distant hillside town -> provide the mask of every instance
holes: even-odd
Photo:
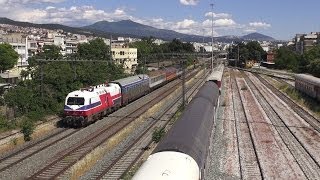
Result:
[[[13,73],[8,75],[1,73],[3,78],[8,77],[19,76],[20,70],[28,66],[28,58],[38,53],[43,51],[44,45],[55,45],[59,47],[62,55],[72,54],[77,52],[77,44],[86,43],[98,37],[91,35],[75,34],[59,29],[55,30],[51,30],[43,28],[29,27],[24,27],[6,24],[0,24],[0,43],[9,43],[19,55],[19,59],[15,68],[8,73]],[[111,49],[112,60],[117,64],[122,64],[127,73],[133,73],[138,64],[137,48],[129,48],[128,44],[141,40],[140,38],[124,37],[118,37],[114,39],[108,38],[102,38],[104,41]],[[261,46],[269,55],[268,57],[273,57],[274,50],[284,45],[295,45],[297,52],[301,52],[305,51],[310,47],[316,44],[319,44],[319,33],[312,33],[310,34],[297,34],[293,41],[286,43],[281,43],[273,41],[258,41]],[[231,46],[239,42],[233,42],[229,43],[223,42],[216,42],[215,40],[213,45],[209,42],[205,42],[192,42],[193,45],[196,52],[209,52],[222,50],[226,50]],[[166,43],[166,41],[159,39],[155,39],[153,43],[158,44]],[[255,35],[249,37],[251,38],[257,35]]]

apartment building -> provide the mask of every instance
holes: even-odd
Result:
[[[19,54],[19,58],[17,64],[18,67],[23,66],[21,67],[28,66],[27,58],[28,60],[28,39],[26,35],[19,33],[13,33],[11,34],[1,34],[0,37],[0,43],[7,43],[11,45],[15,51]]]
[[[135,70],[138,64],[137,59],[137,48],[129,48],[128,43],[127,41],[122,41],[116,40],[118,41],[111,41],[111,48],[112,58],[116,64],[122,64],[124,68],[126,73],[134,73]]]
[[[320,44],[320,32],[312,32],[309,34],[296,34],[295,38],[294,39],[296,51],[301,54],[309,50],[313,47]]]

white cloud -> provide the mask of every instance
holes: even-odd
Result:
[[[221,27],[227,27],[236,25],[235,21],[231,19],[219,19],[214,21],[214,26]]]
[[[114,12],[115,15],[119,16],[120,15],[121,16],[126,14],[124,10],[119,8],[117,8]]]
[[[207,12],[205,15],[205,17],[212,17],[213,15],[213,18],[231,18],[231,15],[227,13],[221,13]]]
[[[23,6],[17,6],[19,7],[10,8],[4,11],[0,6],[0,16],[4,16],[15,20],[22,21],[26,21],[36,23],[58,23],[68,25],[77,26],[81,26],[93,23],[99,21],[104,20],[111,21],[127,19],[134,19],[133,17],[128,15],[125,10],[120,8],[116,9],[112,12],[106,12],[102,10],[96,9],[92,6],[72,6],[69,8],[58,8],[53,6],[49,6],[43,9],[30,9]],[[10,16],[7,15],[10,14]]]
[[[272,25],[264,22],[250,22],[249,25],[250,27],[257,28],[264,28],[264,29],[272,27],[270,26]]]
[[[47,10],[54,9],[56,8],[52,6],[48,6],[44,9]]]
[[[255,29],[244,29],[244,32],[250,33],[257,32],[257,30]]]
[[[183,21],[177,22],[177,29],[182,29],[191,28],[194,24],[195,26],[196,22],[192,20],[188,19],[184,19]]]
[[[184,5],[197,5],[199,1],[200,0],[180,0],[180,3]]]
[[[236,24],[234,20],[230,19],[218,19],[213,21],[213,26],[216,27],[236,27],[237,24]],[[208,19],[203,22],[202,23],[203,26],[207,27],[211,27],[212,25],[212,24],[211,20]]]

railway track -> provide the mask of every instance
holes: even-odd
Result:
[[[255,70],[246,69],[242,68],[235,68],[238,69],[240,71],[244,71],[256,74],[260,74],[268,76],[279,80],[288,81],[293,81],[295,80],[292,76],[292,78],[287,77],[277,76],[273,74],[264,72],[260,72]],[[280,73],[279,75],[281,75]]]
[[[23,134],[21,130],[16,130],[16,132],[11,133],[7,135],[0,137],[0,141],[8,138],[17,136],[18,135]],[[57,117],[53,117],[55,118],[52,118],[44,122],[40,121],[42,122],[36,124],[36,126],[39,126],[51,121],[59,121],[59,118]],[[0,161],[1,163],[1,159]]]
[[[13,166],[28,158],[41,151],[64,139],[65,139],[70,136],[79,131],[74,129],[67,130],[69,129],[63,129],[59,130],[55,133],[40,140],[30,144],[28,146],[24,147],[23,148],[0,159],[0,173]]]
[[[256,77],[267,87],[273,92],[283,101],[287,104],[300,116],[307,122],[316,130],[319,132],[320,132],[320,120],[315,117],[301,107],[292,100],[285,95],[279,90],[272,85],[267,81],[260,76],[255,74]]]
[[[149,147],[152,142],[152,135],[154,127],[161,127],[163,128],[167,126],[171,119],[175,114],[180,104],[179,102],[183,96],[179,96],[176,100],[166,107],[152,122],[139,136],[136,140],[129,145],[127,149],[124,150],[116,159],[112,161],[110,165],[105,167],[102,171],[94,175],[91,179],[118,179],[130,169],[137,160],[141,157],[144,152],[142,149]],[[186,91],[190,91],[188,99],[195,94],[196,90],[200,88],[203,78],[199,78],[197,82],[191,87]],[[165,121],[161,120],[165,119]]]
[[[242,72],[243,76],[256,98],[259,103],[264,110],[268,117],[272,123],[273,127],[274,127],[292,155],[296,160],[296,161],[306,177],[309,179],[319,179],[320,175],[320,167],[318,163],[312,154],[308,150],[305,146],[297,137],[297,136],[283,120],[270,103],[264,96],[261,90],[257,86],[246,74]]]
[[[28,178],[30,179],[50,179],[59,177],[62,174],[79,160],[83,158],[87,154],[91,152],[94,149],[99,146],[115,134],[124,127],[129,124],[145,112],[151,107],[156,104],[164,98],[171,94],[179,85],[177,82],[171,89],[160,94],[160,95],[146,103],[140,108],[137,109],[125,116],[119,119],[110,125],[102,128],[94,133],[88,136],[79,143],[64,151],[54,158],[54,160],[45,165],[45,167],[40,170]],[[190,74],[187,79],[191,79],[192,74]]]
[[[232,97],[234,112],[236,129],[238,146],[239,150],[239,154],[240,172],[243,179],[263,179],[263,174],[259,160],[257,154],[257,150],[253,140],[252,134],[250,132],[249,127],[249,123],[245,114],[242,100],[240,94],[239,87],[238,87],[234,73],[232,69],[230,69],[231,73],[230,73],[232,93]]]

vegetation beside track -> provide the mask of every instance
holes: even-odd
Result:
[[[320,105],[318,101],[304,94],[297,90],[293,87],[286,84],[283,84],[279,86],[279,90],[283,92],[300,105],[309,109],[314,113],[316,114],[319,119],[320,115]]]

